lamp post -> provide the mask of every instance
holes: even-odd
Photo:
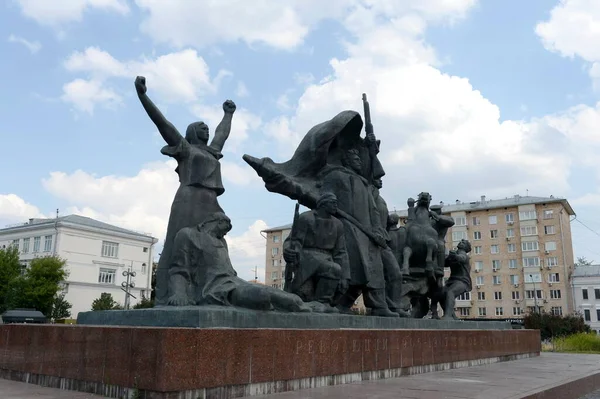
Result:
[[[134,282],[130,280],[137,275],[135,271],[131,271],[131,266],[125,271],[122,272],[123,276],[126,277],[126,281],[121,283],[122,289],[125,293],[125,297],[124,310],[128,310],[130,306],[130,297],[137,299],[134,295],[130,293],[130,289],[135,287]]]
[[[535,313],[538,313],[539,315],[539,309],[537,300],[537,296],[535,282],[531,273],[529,276],[533,284],[533,291],[534,301]]]

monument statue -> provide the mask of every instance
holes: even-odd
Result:
[[[235,306],[259,310],[276,310],[296,312],[310,312],[311,308],[296,295],[268,286],[251,283],[239,278],[230,261],[227,244],[224,237],[232,228],[230,219],[223,212],[215,212],[206,216],[203,222],[193,227],[184,227],[176,234],[172,249],[172,264],[169,270],[170,283],[169,288],[170,295],[167,304],[173,306],[200,305],[216,305]]]
[[[458,243],[456,252],[451,250],[446,260],[447,265],[451,270],[451,274],[442,291],[437,295],[432,296],[432,307],[434,302],[436,307],[438,299],[442,306],[444,313],[442,319],[457,319],[454,310],[456,298],[461,295],[472,290],[472,286],[470,261],[468,253],[471,251],[471,243],[467,240],[463,239]]]
[[[399,265],[403,264],[402,258],[403,254],[403,248],[405,247],[406,239],[406,226],[399,226],[399,215],[394,213],[388,215],[387,224],[387,231],[389,239],[388,245],[397,261]]]
[[[436,294],[440,293],[443,288],[444,269],[446,260],[446,255],[445,238],[449,228],[451,228],[455,223],[453,217],[442,215],[442,205],[434,205],[430,207],[431,225],[438,232],[437,261],[434,270],[435,281],[432,281],[430,287],[429,297],[433,298]],[[431,306],[432,318],[438,318],[437,302],[434,303],[433,299],[432,299]]]
[[[326,192],[322,194],[317,203],[316,209],[302,213],[295,219],[290,234],[284,243],[284,258],[286,262],[286,275],[293,275],[292,281],[286,283],[290,291],[309,303],[313,311],[328,313],[338,313],[336,306],[338,297],[346,292],[350,278],[350,272],[348,256],[344,239],[344,226],[338,219],[333,216],[337,210],[337,199],[334,194]]]
[[[168,270],[172,262],[173,243],[175,236],[182,228],[200,225],[210,214],[223,211],[218,202],[217,197],[224,193],[219,160],[223,157],[221,152],[230,133],[232,118],[237,106],[230,100],[225,101],[223,105],[224,115],[223,119],[217,127],[212,141],[208,145],[209,135],[209,127],[203,122],[193,122],[187,128],[185,137],[182,136],[172,123],[168,121],[147,95],[146,79],[139,75],[135,81],[135,86],[139,99],[148,115],[157,128],[167,145],[161,149],[161,153],[175,159],[178,165],[175,171],[179,177],[180,186],[175,195],[170,213],[166,236],[156,273],[156,305],[165,305],[168,299],[173,293],[169,291],[168,286],[169,274]]]
[[[398,260],[390,246],[399,244],[396,243],[392,244],[392,236],[389,230],[394,227],[389,225],[390,216],[386,201],[380,196],[380,190],[383,185],[382,178],[373,179],[372,192],[379,214],[381,226],[385,227],[384,235],[387,245],[386,247],[381,249],[381,254],[384,273],[386,299],[388,307],[391,311],[397,313],[401,316],[408,317],[408,313],[401,309],[402,281],[402,275]],[[398,228],[397,223],[398,223],[397,214],[396,217],[396,229]],[[395,241],[399,237],[394,237]]]

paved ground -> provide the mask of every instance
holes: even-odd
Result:
[[[513,399],[537,392],[542,389],[570,381],[589,374],[600,373],[600,355],[577,355],[545,353],[539,357],[510,362],[424,374],[392,379],[304,390],[279,394],[253,397],[253,399],[321,399],[325,398],[358,399],[384,399]],[[100,396],[70,391],[66,391],[0,379],[0,399],[61,399],[65,398],[76,399],[96,399]],[[579,399],[600,399],[600,391]]]

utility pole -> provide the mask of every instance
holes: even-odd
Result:
[[[257,271],[257,267],[256,265],[254,269],[251,270],[254,271],[255,278],[254,276],[254,279],[256,283],[258,280]]]
[[[535,309],[535,313],[538,313],[539,315],[539,309],[537,299],[537,295],[535,283],[534,279],[532,274],[529,274],[530,278],[533,284],[534,303]]]
[[[126,276],[126,281],[121,283],[122,289],[125,293],[125,298],[124,309],[129,311],[130,305],[130,297],[137,299],[134,295],[130,293],[130,289],[135,287],[135,283],[131,279],[136,276],[136,272],[132,270],[133,264],[133,260],[130,267],[122,273],[125,278]]]

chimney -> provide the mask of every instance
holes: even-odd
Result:
[[[481,197],[481,202],[484,203],[486,202],[486,197],[487,196],[483,195]]]

